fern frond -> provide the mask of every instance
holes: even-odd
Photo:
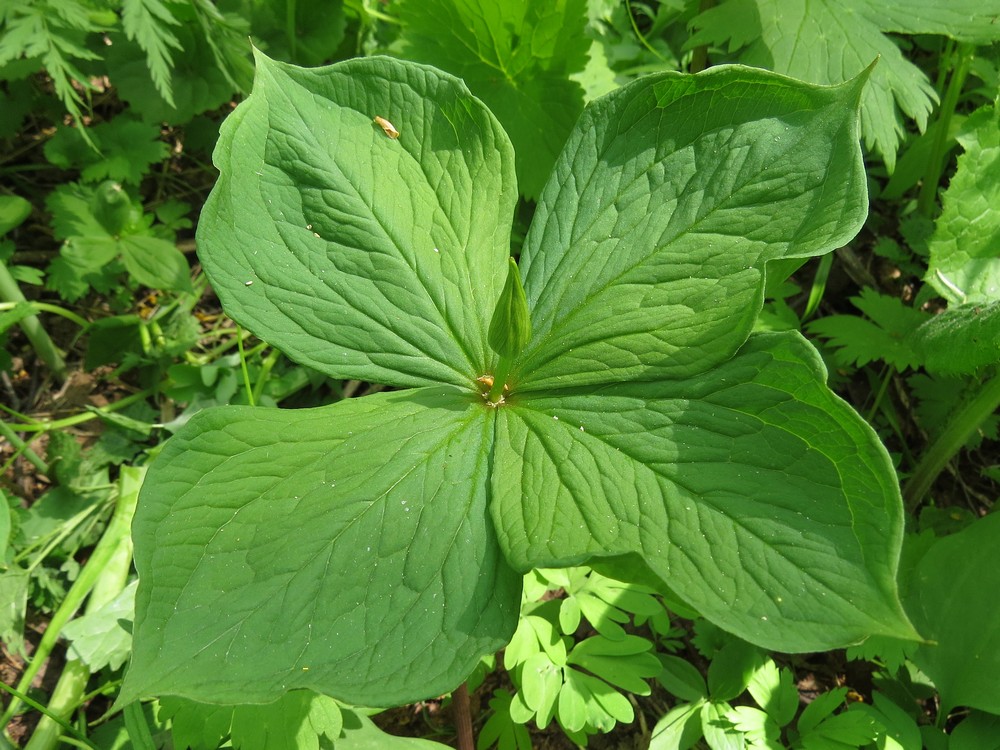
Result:
[[[122,24],[127,38],[136,42],[145,53],[148,68],[156,90],[171,107],[175,106],[172,92],[171,71],[173,64],[172,50],[180,51],[183,47],[169,27],[180,25],[179,21],[162,0],[122,0]]]

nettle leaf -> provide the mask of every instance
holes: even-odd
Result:
[[[569,76],[584,70],[592,41],[586,36],[587,0],[560,0],[556,2],[534,2],[530,0],[507,0],[501,3],[442,0],[409,0],[400,5],[403,50],[407,58],[431,64],[463,78],[475,95],[483,100],[507,130],[515,147],[518,184],[526,197],[536,198],[549,176],[553,164],[584,106],[584,88]]]
[[[952,303],[988,303],[1000,300],[1000,251],[997,246],[1000,235],[1000,116],[1000,107],[988,106],[978,110],[970,117],[958,138],[965,151],[958,159],[956,171],[942,197],[943,208],[930,241],[930,257],[927,280],[939,293]]]
[[[224,125],[217,156],[222,174],[203,211],[198,237],[203,266],[230,315],[297,361],[331,375],[399,385],[464,384],[485,373],[490,355],[485,333],[506,273],[511,219],[516,198],[510,143],[495,119],[456,80],[424,67],[377,57],[309,71],[258,57],[258,74],[251,97]],[[372,120],[378,116],[396,125],[401,135],[392,139]]]
[[[727,0],[694,18],[691,25],[698,30],[688,42],[688,48],[708,43],[728,46],[730,52],[743,48],[738,60],[820,84],[832,84],[855,77],[877,57],[881,59],[862,98],[862,127],[866,144],[881,153],[891,173],[895,164],[897,147],[905,132],[896,110],[897,105],[923,131],[938,95],[924,72],[903,57],[898,45],[883,32],[914,34],[942,34],[961,41],[984,44],[1000,38],[1000,30],[994,21],[1000,7],[992,0],[950,0],[947,4],[936,0]]]
[[[172,438],[149,470],[134,522],[138,585],[134,656],[119,702],[158,692],[212,702],[266,702],[293,688],[310,688],[353,703],[388,705],[446,692],[514,634],[523,571],[602,559],[654,574],[715,624],[759,645],[784,651],[830,649],[876,634],[913,638],[894,586],[902,529],[901,503],[890,460],[871,429],[827,388],[820,358],[797,333],[749,335],[761,302],[767,260],[820,254],[849,239],[862,223],[866,202],[856,120],[862,78],[827,90],[761,71],[730,66],[695,76],[664,74],[640,80],[596,102],[581,119],[543,195],[521,259],[532,337],[519,357],[520,339],[497,360],[489,327],[508,268],[510,224],[516,191],[510,142],[491,114],[457,79],[426,66],[383,58],[353,60],[310,72],[258,56],[258,82],[224,126],[216,156],[222,175],[202,215],[198,239],[202,263],[228,312],[291,356],[330,375],[421,387],[300,411],[225,406],[199,413]],[[629,703],[604,682],[565,667],[565,645],[551,622],[546,633],[525,617],[506,658],[521,663],[536,652],[559,656],[575,690],[561,692],[557,710],[565,727],[600,726],[632,716]]]

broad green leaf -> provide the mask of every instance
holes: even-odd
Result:
[[[132,642],[131,633],[126,629],[134,617],[135,582],[132,582],[113,599],[92,612],[88,612],[68,623],[63,629],[60,636],[69,640],[69,653],[86,664],[93,674],[108,666],[114,671],[119,670],[128,658]]]
[[[507,559],[518,569],[576,564],[588,558],[636,553],[691,606],[725,629],[760,646],[787,651],[821,650],[844,645],[876,633],[912,638],[913,632],[897,601],[895,575],[902,530],[901,504],[888,456],[869,427],[823,385],[825,374],[816,354],[797,334],[762,334],[754,336],[736,357],[708,374],[682,382],[623,384],[594,388],[515,394],[498,412],[491,511]]]
[[[965,151],[958,159],[957,169],[942,197],[943,209],[930,242],[930,257],[927,280],[948,302],[981,304],[1000,300],[1000,183],[1000,107],[990,106],[979,110],[969,117],[958,139]]]
[[[249,703],[270,701],[289,689],[304,688],[370,705],[390,705],[445,692],[467,675],[483,654],[500,649],[511,636],[517,617],[520,581],[502,559],[487,514],[487,452],[493,430],[484,407],[450,387],[377,395],[304,411],[221,407],[196,414],[168,443],[145,483],[133,526],[139,582],[133,660],[122,691],[122,702],[153,692],[212,702]]]
[[[912,659],[933,681],[941,696],[943,712],[962,705],[1000,714],[1000,691],[997,680],[1000,669],[1000,599],[995,595],[1000,589],[1000,568],[996,563],[996,553],[1000,540],[1000,514],[990,514],[962,531],[937,541],[918,563],[911,579],[905,601],[907,611],[928,642],[918,648]]]
[[[913,349],[922,357],[925,368],[930,372],[971,374],[980,368],[1000,362],[1000,294],[993,303],[950,306],[947,310],[931,318],[910,333]]]
[[[118,244],[126,268],[131,276],[141,284],[157,289],[191,290],[190,274],[191,270],[185,257],[174,243],[157,237],[139,235],[123,236]]]
[[[409,59],[432,64],[462,78],[476,96],[482,99],[503,125],[515,146],[518,181],[522,192],[529,198],[536,198],[548,178],[554,162],[584,105],[584,89],[568,76],[584,70],[591,41],[584,32],[587,23],[586,0],[560,0],[545,2],[526,0],[408,0],[400,5],[403,51]]]
[[[882,155],[891,173],[894,167],[897,147],[905,132],[896,109],[897,105],[923,131],[938,95],[921,69],[904,58],[897,43],[883,33],[940,34],[964,41],[981,43],[1000,39],[1000,29],[995,20],[1000,11],[998,0],[789,0],[727,0],[697,16],[691,23],[697,30],[688,43],[688,48],[707,43],[727,45],[730,52],[743,48],[738,60],[818,84],[835,84],[855,77],[878,56],[879,62],[862,99],[862,128],[866,143]]]
[[[276,702],[265,705],[242,705],[234,707],[231,734],[233,747],[243,750],[319,750],[338,738],[343,727],[343,721],[338,704],[331,698],[304,690],[295,690],[284,694]]]
[[[311,71],[275,62],[258,53],[258,74],[251,97],[225,122],[215,156],[221,176],[203,211],[198,234],[200,258],[228,314],[297,361],[335,377],[364,379],[396,385],[471,384],[493,358],[486,343],[486,331],[505,275],[515,191],[510,143],[495,119],[457,79],[424,66],[382,58],[358,59]],[[372,119],[382,116],[398,129],[399,138],[390,138]]]
[[[335,750],[449,750],[447,746],[434,741],[418,738],[392,736],[383,731],[366,716],[358,712],[351,711],[344,714],[344,735],[335,741]]]
[[[520,390],[694,375],[727,358],[746,340],[762,304],[765,262],[774,258],[817,255],[845,242],[857,232],[867,212],[865,179],[857,141],[857,102],[865,76],[837,88],[820,88],[742,67],[720,67],[695,76],[668,74],[645,77],[593,103],[581,117],[544,191],[523,248],[521,266],[535,334],[514,376]]]

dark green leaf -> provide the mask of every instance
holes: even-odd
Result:
[[[500,3],[441,0],[410,0],[400,5],[403,51],[409,59],[429,63],[462,78],[476,96],[483,100],[501,122],[515,146],[518,185],[526,197],[537,198],[559,152],[583,108],[583,88],[568,76],[585,68],[590,41],[584,32],[586,24],[586,0],[559,0],[555,2],[535,2],[531,0],[506,0]]]

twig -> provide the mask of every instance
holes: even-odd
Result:
[[[475,750],[475,742],[473,734],[469,696],[466,682],[462,683],[452,694],[452,708],[457,737],[458,750]]]

